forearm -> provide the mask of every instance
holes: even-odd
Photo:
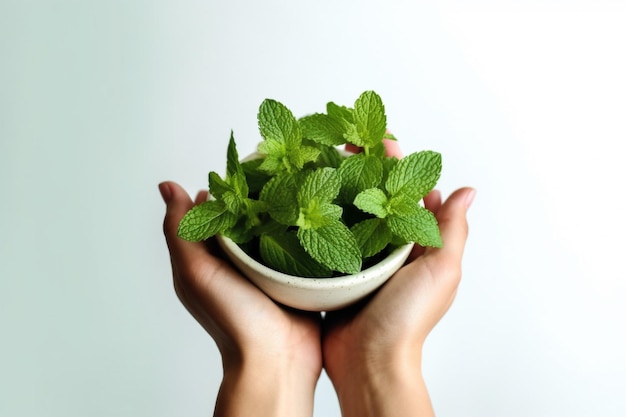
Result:
[[[225,372],[216,403],[214,417],[247,417],[251,416],[292,417],[311,417],[313,410],[313,404],[315,385],[317,380],[313,375],[309,375],[293,366],[272,364],[271,368],[264,364],[247,364],[236,369],[230,369]]]
[[[422,374],[420,365],[413,363],[390,363],[385,366],[373,366],[365,365],[356,369],[336,387],[343,417],[407,417],[433,417],[434,413]]]

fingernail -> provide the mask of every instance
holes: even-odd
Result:
[[[164,202],[167,204],[170,200],[172,196],[171,188],[167,182],[163,182],[158,185],[158,187],[161,195]]]
[[[466,209],[469,209],[474,199],[476,194],[476,190],[474,189],[470,189],[466,194],[464,201],[464,202]]]

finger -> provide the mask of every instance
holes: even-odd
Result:
[[[207,252],[202,242],[192,242],[186,241],[178,237],[178,227],[181,220],[184,216],[194,205],[191,199],[184,189],[174,182],[165,182],[158,185],[166,205],[166,212],[163,225],[164,234],[169,248],[173,266],[192,263],[197,260],[204,259],[208,256]]]
[[[362,148],[352,144],[348,143],[345,146],[345,150],[352,153],[360,153],[362,150]]]
[[[397,141],[388,139],[384,139],[383,142],[385,146],[386,154],[386,156],[391,157],[395,157],[399,159],[403,156],[399,143]]]
[[[424,206],[430,211],[436,214],[441,206],[442,200],[440,191],[435,189],[428,194],[424,197]]]
[[[436,216],[438,221],[443,243],[443,248],[428,248],[426,253],[432,256],[447,264],[460,264],[464,249],[468,233],[468,226],[466,216],[467,211],[472,202],[476,191],[472,188],[461,188],[453,193],[441,206],[437,211]]]
[[[158,185],[167,207],[163,227],[165,236],[170,252],[174,282],[174,287],[179,298],[192,315],[202,322],[201,317],[205,308],[201,305],[209,293],[207,284],[218,268],[220,261],[209,254],[204,242],[189,242],[178,237],[178,226],[182,218],[194,205],[190,197],[178,184],[171,182],[165,182]],[[202,190],[196,200],[202,200]]]
[[[198,192],[194,201],[196,205],[197,205],[203,202],[207,201],[208,197],[208,191],[206,190],[202,190]]]

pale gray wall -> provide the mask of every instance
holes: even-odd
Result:
[[[624,237],[626,232],[623,152],[626,106],[625,7],[618,1],[479,2],[443,1],[250,1],[4,0],[0,2],[0,164],[2,204],[0,226],[0,416],[205,416],[210,414],[221,375],[219,356],[211,340],[181,307],[172,290],[167,253],[160,229],[164,207],[155,186],[164,179],[177,180],[191,192],[204,187],[208,170],[223,171],[228,134],[233,128],[242,154],[252,150],[259,138],[255,121],[258,104],[267,97],[281,100],[298,115],[321,110],[328,99],[349,105],[363,90],[375,89],[386,103],[390,126],[407,152],[431,148],[444,154],[444,172],[439,186],[445,195],[461,185],[474,185],[479,191],[470,215],[471,232],[465,259],[465,274],[455,305],[429,339],[424,357],[426,378],[439,416],[626,416],[626,353]],[[331,385],[323,375],[317,395],[316,417],[340,415]]]

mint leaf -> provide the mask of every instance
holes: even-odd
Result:
[[[391,140],[396,141],[397,141],[397,139],[394,135],[389,132],[386,132],[383,137],[383,139]]]
[[[244,201],[246,209],[246,212],[252,215],[257,215],[261,213],[264,213],[268,211],[269,207],[268,203],[264,201],[251,199],[245,199]]]
[[[209,188],[211,195],[218,199],[222,198],[225,193],[234,191],[233,187],[232,187],[215,172],[211,171],[208,176]]]
[[[260,233],[262,223],[260,215],[266,212],[269,207],[266,202],[247,198],[243,199],[239,198],[234,204],[238,206],[238,211],[234,212],[238,218],[237,223],[227,230],[221,233],[238,243],[242,243],[247,242]],[[270,219],[264,219],[265,223],[271,222],[273,225],[275,222]],[[228,208],[229,203],[225,197],[224,201]],[[233,212],[230,208],[229,211]]]
[[[315,161],[320,153],[319,149],[309,146],[302,146],[302,133],[298,122],[289,109],[277,101],[266,99],[260,107],[258,117],[260,131],[265,140],[258,147],[258,151],[265,155],[265,160],[258,168],[272,174],[279,174],[283,172],[293,173],[301,170],[306,163]]]
[[[232,129],[227,150],[226,176],[231,177],[239,173],[243,174],[243,171],[241,167],[234,137]]]
[[[228,183],[233,187],[235,193],[242,198],[248,198],[249,189],[246,178],[245,174],[240,165],[239,167],[240,171],[231,176],[227,178]]]
[[[337,146],[345,143],[344,134],[345,133],[344,122],[340,119],[324,114],[317,113],[300,119],[299,122],[303,132],[304,137],[318,143],[330,146]]]
[[[295,173],[301,170],[307,162],[314,162],[320,154],[320,150],[314,147],[300,145],[292,147],[287,146],[274,140],[266,140],[258,146],[259,152],[265,154],[263,161],[259,166],[259,169],[273,175],[281,174],[284,172],[291,173]]]
[[[343,213],[343,208],[338,205],[330,203],[321,203],[319,207],[319,212],[321,216],[327,219],[335,220],[339,220]]]
[[[354,110],[345,106],[341,106],[336,104],[332,102],[328,102],[326,108],[327,106],[327,113],[328,115],[337,119],[342,119],[351,124],[355,123],[354,122],[354,116],[353,114]]]
[[[387,207],[389,202],[384,192],[377,188],[371,188],[358,194],[354,200],[354,205],[364,212],[372,214],[379,218],[384,218],[388,215],[388,211]]]
[[[437,221],[433,213],[422,207],[418,206],[415,214],[410,216],[389,215],[386,219],[388,225],[392,233],[407,241],[416,243],[422,246],[442,247],[442,241]]]
[[[281,156],[277,154],[272,154],[268,152],[262,162],[259,166],[259,170],[263,171],[271,175],[278,174],[284,172],[288,172],[290,165],[285,163],[286,159],[286,155],[284,154]],[[263,152],[262,146],[259,146],[259,152]],[[262,143],[269,143],[267,141]]]
[[[243,198],[234,192],[229,191],[223,194],[221,198],[225,205],[228,211],[236,215],[242,213],[245,207],[244,198]]]
[[[381,161],[376,157],[362,153],[352,155],[344,160],[338,170],[342,182],[341,191],[341,200],[348,202],[352,202],[358,193],[365,190],[376,186],[380,183],[383,173],[383,166]]]
[[[339,193],[341,185],[341,180],[336,169],[326,167],[315,170],[306,176],[301,187],[298,191],[297,196],[297,201],[301,207],[307,206],[311,200],[315,200],[322,202],[329,202],[336,198]]]
[[[244,171],[238,159],[238,155],[235,142],[231,131],[227,154],[227,171],[226,178],[222,179],[216,172],[209,172],[209,186],[210,192],[216,199],[221,200],[226,204],[227,210],[236,215],[239,215],[243,207],[244,202],[248,197],[249,190]]]
[[[384,106],[380,97],[374,91],[366,91],[357,99],[354,105],[354,119],[359,137],[362,139],[364,146],[372,147],[381,142],[386,132],[386,119]]]
[[[278,222],[287,225],[295,225],[298,218],[299,211],[297,205],[295,204],[298,191],[296,180],[294,176],[290,175],[282,175],[272,178],[263,188],[258,198],[267,203],[270,216]]]
[[[316,228],[324,226],[340,218],[342,213],[342,208],[336,205],[331,203],[338,194],[341,185],[339,176],[336,169],[332,168],[319,168],[306,176],[300,188],[297,193],[297,200],[299,208],[299,216],[296,224],[302,228]]]
[[[386,153],[386,148],[383,142],[382,141],[366,149],[368,149],[369,150],[368,154],[377,158],[381,160],[385,157]]]
[[[320,154],[316,162],[316,167],[327,167],[338,168],[345,158],[341,155],[336,148],[328,146],[322,146]]]
[[[266,156],[272,156],[277,159],[281,159],[287,155],[287,145],[283,142],[276,139],[268,138],[258,144],[258,152]]]
[[[418,211],[420,207],[420,200],[411,195],[400,193],[390,198],[389,203],[387,208],[389,213],[398,216],[409,217],[415,215]]]
[[[240,162],[232,130],[227,151],[226,180],[234,189],[238,195],[244,198],[248,196],[249,189],[246,180],[245,174]]]
[[[353,144],[353,145],[361,147],[365,146],[366,144],[365,140],[360,136],[356,125],[352,124],[346,124],[346,132],[344,133],[344,137],[347,143]]]
[[[401,159],[391,171],[385,184],[386,189],[392,195],[402,193],[414,196],[419,199],[423,197],[433,189],[439,179],[441,171],[441,154],[431,151],[424,151],[415,153]]]
[[[321,202],[317,199],[309,200],[308,205],[300,207],[299,216],[296,225],[302,228],[308,229],[309,228],[317,228],[328,225],[330,223],[337,220],[341,217],[343,210],[340,206],[331,203]]]
[[[319,228],[304,229],[300,228],[297,233],[298,238],[306,251],[311,257],[323,265],[333,270],[349,274],[353,274],[360,271],[362,262],[360,252],[355,238],[347,227],[339,221],[334,221],[327,225]]]
[[[227,211],[226,206],[222,201],[216,200],[209,200],[193,207],[192,209],[187,212],[179,224],[178,231],[178,236],[183,239],[190,241],[200,241],[205,240],[225,230],[234,225],[237,219],[235,215]]]
[[[375,218],[371,219],[368,219],[356,224],[350,229],[354,235],[363,257],[365,258],[373,256],[377,254],[381,251],[391,242],[392,234],[385,221],[379,218]]]
[[[267,99],[260,105],[258,116],[259,129],[261,134],[265,140],[275,141],[284,145],[288,148],[297,147],[301,141],[301,134],[299,126],[296,119],[288,108],[281,103],[271,99]]]
[[[262,235],[260,239],[260,254],[264,262],[269,266],[277,270],[290,275],[306,277],[328,277],[332,276],[332,271],[328,268],[323,266],[314,260],[302,247],[295,233],[291,232],[287,232],[279,235]]]
[[[292,165],[298,170],[301,170],[306,163],[316,161],[321,151],[317,147],[307,146],[302,145],[294,152],[292,152],[290,156]]]

